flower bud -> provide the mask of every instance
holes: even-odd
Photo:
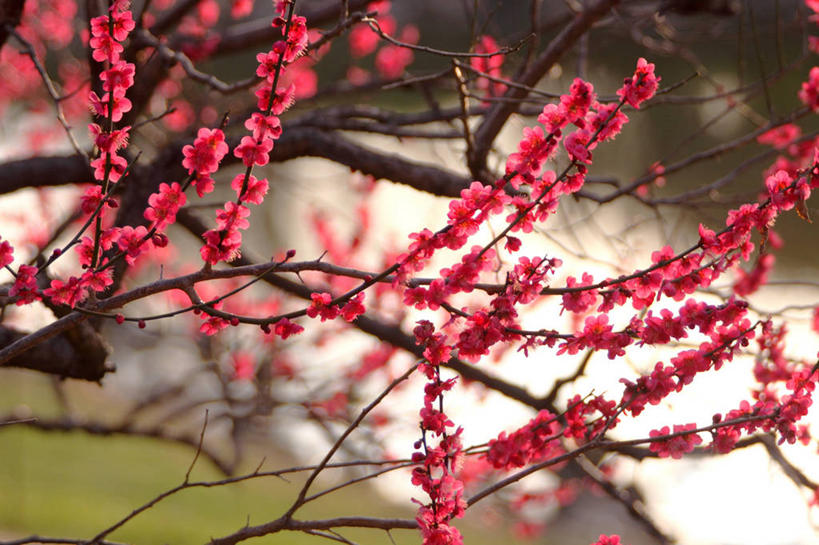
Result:
[[[166,234],[160,233],[155,233],[152,237],[152,243],[157,247],[162,248],[167,247],[169,240]]]

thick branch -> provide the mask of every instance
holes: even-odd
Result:
[[[321,157],[381,179],[386,179],[409,186],[435,195],[449,197],[459,197],[461,190],[467,188],[471,181],[466,177],[447,171],[432,165],[414,162],[397,155],[381,153],[351,141],[336,133],[330,133],[316,129],[292,127],[286,129],[270,155],[270,161],[282,161],[307,156]]]
[[[101,338],[87,322],[79,322],[75,326],[47,337],[40,342],[0,363],[0,366],[25,368],[68,378],[74,378],[98,382],[106,374],[114,369],[106,365],[108,349]],[[20,339],[28,338],[29,334],[7,326],[0,325],[0,349],[5,349]]]
[[[23,11],[25,0],[0,0],[0,48],[2,48],[10,33],[10,31],[17,27],[20,23],[20,21]]]
[[[103,436],[122,435],[157,439],[179,443],[194,448],[198,448],[201,455],[210,460],[223,474],[228,475],[232,474],[233,470],[232,466],[221,459],[214,453],[207,449],[199,447],[199,437],[195,435],[187,435],[173,434],[159,427],[140,428],[129,425],[110,426],[103,423],[78,421],[68,417],[53,419],[45,419],[38,417],[17,424],[45,431],[57,431],[66,432],[81,431],[93,435]],[[0,416],[0,424],[7,421],[14,420],[14,415]]]
[[[25,188],[56,186],[77,183],[93,183],[93,174],[85,159],[76,155],[70,156],[37,157],[7,162],[0,165],[0,194],[7,194]]]

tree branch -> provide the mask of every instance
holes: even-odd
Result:
[[[580,13],[550,42],[545,50],[523,72],[512,79],[523,86],[534,86],[551,68],[595,22],[604,16],[620,0],[599,0]],[[475,178],[480,179],[485,177],[487,155],[495,139],[510,116],[516,111],[517,105],[516,101],[525,98],[529,92],[519,87],[510,87],[504,96],[506,100],[496,103],[490,110],[475,133],[475,144],[472,155],[468,160],[470,171]]]

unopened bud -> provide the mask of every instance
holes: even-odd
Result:
[[[167,246],[169,241],[168,236],[163,233],[155,233],[152,237],[152,241],[154,245],[158,247],[163,248]]]

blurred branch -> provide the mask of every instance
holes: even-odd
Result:
[[[279,29],[271,27],[269,17],[262,17],[256,20],[235,25],[227,28],[222,34],[221,39],[214,52],[215,56],[227,54],[260,46],[267,47],[282,36]],[[349,0],[346,6],[341,4],[338,0],[329,0],[322,2],[309,2],[299,6],[298,14],[304,16],[311,28],[338,21],[343,15],[345,7],[351,11],[363,10],[372,0]]]
[[[118,435],[148,438],[177,443],[194,448],[203,456],[212,462],[217,469],[226,475],[230,475],[234,470],[232,465],[222,460],[220,456],[211,450],[202,446],[198,434],[190,435],[172,433],[160,427],[149,427],[141,428],[135,425],[132,421],[124,422],[118,425],[112,425],[100,422],[81,421],[70,417],[52,418],[37,417],[18,423],[20,425],[43,431],[71,432],[80,431],[97,436],[107,436]],[[19,420],[19,415],[12,414],[0,415],[0,429],[2,424]]]
[[[109,351],[105,342],[88,323],[75,323],[72,327],[55,331],[53,335],[36,337],[42,341],[30,345],[26,350],[13,352],[10,358],[1,360],[0,367],[16,367],[29,369],[66,378],[73,378],[99,382],[107,372],[113,371],[113,367],[106,363]],[[31,334],[0,324],[0,353],[10,349],[16,343],[31,338],[44,329]]]
[[[0,0],[0,48],[1,50],[9,35],[20,23],[24,7],[25,0]]]
[[[75,155],[69,156],[36,157],[0,163],[0,194],[7,194],[21,189],[64,185],[78,183],[90,183],[94,182],[93,173],[85,158]]]

